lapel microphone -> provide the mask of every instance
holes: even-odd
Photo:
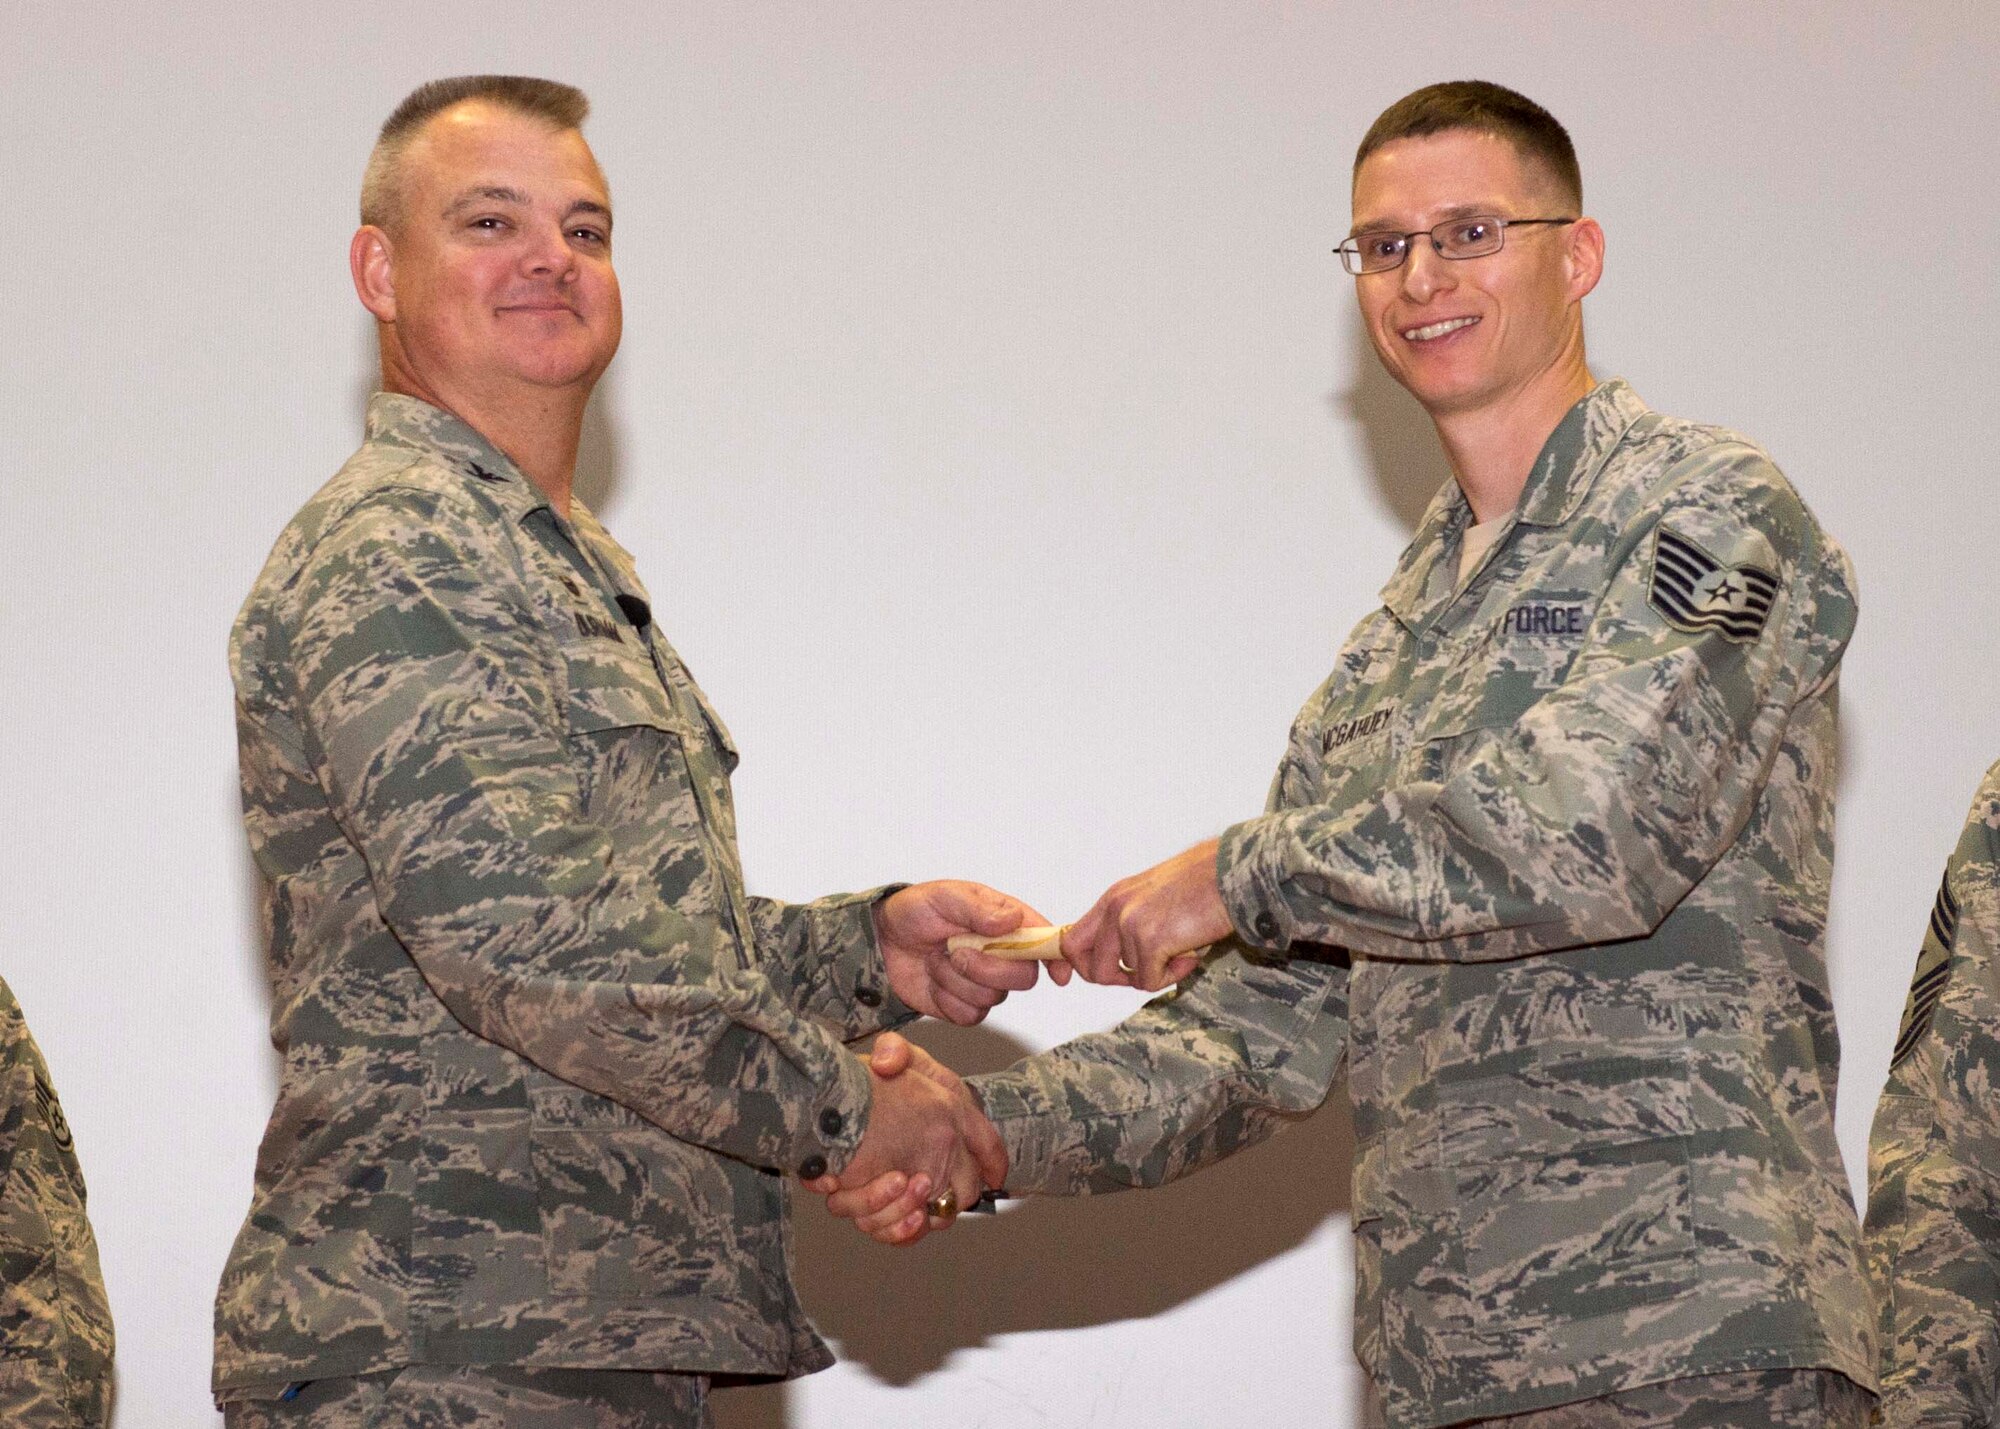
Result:
[[[650,624],[650,609],[648,603],[642,598],[626,593],[619,593],[616,597],[616,603],[632,625],[643,634]]]

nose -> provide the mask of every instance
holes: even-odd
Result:
[[[535,225],[522,252],[522,268],[525,275],[539,277],[552,276],[559,282],[568,282],[576,274],[576,256],[562,223],[552,221]]]
[[[1426,303],[1440,291],[1446,291],[1455,286],[1454,265],[1440,255],[1427,235],[1420,235],[1412,239],[1401,273],[1403,293],[1414,303]]]

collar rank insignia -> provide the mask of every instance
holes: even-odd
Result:
[[[496,472],[488,469],[476,461],[468,459],[466,464],[470,474],[479,479],[491,483],[503,483],[506,479]]]
[[[1779,584],[1776,575],[1751,565],[1727,566],[1686,538],[1662,526],[1657,533],[1649,601],[1674,628],[1693,633],[1713,630],[1734,641],[1751,641],[1761,634],[1774,602]]]
[[[1960,909],[1946,877],[1935,902],[1892,1055],[1891,1070],[1897,1069],[1916,1052],[1932,1022],[1934,1012],[1947,984]]]

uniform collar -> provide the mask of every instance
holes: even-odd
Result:
[[[517,521],[538,510],[554,510],[543,491],[502,452],[462,419],[410,395],[378,391],[369,398],[366,426],[368,439],[413,449],[434,456],[469,479]]]
[[[1566,413],[1537,456],[1512,518],[1512,524],[1555,528],[1571,521],[1629,427],[1649,410],[1624,380],[1613,378],[1598,385]],[[1447,481],[1432,501],[1381,596],[1384,606],[1406,626],[1418,629],[1456,591],[1455,569],[1440,574],[1456,538],[1471,521],[1471,509],[1456,481]],[[1499,532],[1503,542],[1512,527]]]

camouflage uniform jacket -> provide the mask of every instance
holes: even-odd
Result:
[[[912,1015],[888,989],[869,914],[878,891],[792,906],[744,895],[728,779],[737,757],[725,729],[656,627],[630,559],[580,503],[564,521],[507,458],[459,420],[407,396],[376,395],[365,445],[287,526],[240,614],[231,643],[245,821],[264,891],[281,1085],[256,1165],[252,1205],[225,1267],[217,1301],[215,1383],[220,1398],[256,1396],[286,1382],[432,1363],[797,1375],[830,1362],[792,1290],[785,1173],[838,1169],[859,1141],[869,1103],[865,1067],[840,1044]]]
[[[1871,1270],[1882,1302],[1883,1406],[1886,1422],[1897,1429],[2000,1425],[2000,821],[2000,763],[1988,770],[1947,870],[1924,938],[1888,1078],[1872,1130],[1867,1239]]]
[[[43,1060],[11,989],[0,979],[0,1186],[0,1423],[11,1429],[101,1429],[108,1421],[112,1388],[113,1330],[94,1237],[87,1217],[85,1187],[68,1127]]]
[[[1456,547],[1471,513],[1454,485],[1435,500],[1383,594],[1295,722],[1267,812],[1224,833],[1217,871],[1238,939],[1189,982],[1126,1022],[977,1083],[1009,1142],[1011,1188],[1064,1192],[1161,1181],[1226,1154],[1321,1100],[1345,1061],[1358,1141],[1353,1185],[1358,1351],[1398,1429],[1514,1414],[1676,1377],[1825,1365],[1872,1387],[1874,1353],[1857,1224],[1833,1130],[1837,1048],[1822,947],[1832,850],[1836,669],[1856,616],[1849,564],[1766,457],[1735,435],[1653,414],[1622,382],[1608,382],[1574,407],[1545,444],[1510,523],[1461,588]]]

